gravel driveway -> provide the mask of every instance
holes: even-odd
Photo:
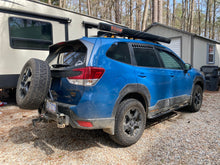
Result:
[[[56,128],[56,123],[40,123],[33,127],[30,121],[37,116],[37,111],[32,111],[22,110],[17,107],[12,105],[0,107],[0,164],[96,164],[151,164],[155,165],[164,164],[207,164],[220,165],[220,92],[205,92],[203,105],[200,111],[196,113],[189,113],[183,109],[160,118],[152,120],[147,122],[147,126],[141,139],[134,145],[125,148],[117,146],[108,136],[100,130],[94,130],[90,131],[74,129],[70,127],[63,129]]]

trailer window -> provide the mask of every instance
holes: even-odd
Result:
[[[52,27],[51,23],[33,20],[14,17],[10,17],[9,20],[10,39],[10,43],[12,48],[23,49],[27,49],[44,50],[48,50],[48,46],[52,44],[53,43],[52,38]]]

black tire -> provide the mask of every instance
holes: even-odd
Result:
[[[51,80],[51,75],[49,65],[44,61],[32,58],[25,64],[22,70],[18,80],[16,94],[16,99],[17,103],[20,108],[32,110],[34,109],[38,109],[42,104],[48,93],[49,88]]]
[[[203,91],[201,87],[202,86],[196,85],[195,84],[194,90],[192,96],[192,100],[191,104],[188,109],[189,109],[190,112],[198,112],[200,109],[202,104],[203,96]]]
[[[110,136],[116,143],[122,146],[129,146],[135,143],[139,140],[142,135],[145,128],[146,122],[146,115],[145,110],[142,104],[138,101],[134,99],[128,99],[124,101],[119,105],[119,108],[116,114],[115,121],[115,134]]]

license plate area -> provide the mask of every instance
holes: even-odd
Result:
[[[57,112],[57,107],[56,103],[48,101],[46,103],[46,111],[50,112],[51,113],[56,114]]]

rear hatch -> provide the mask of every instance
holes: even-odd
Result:
[[[51,93],[54,100],[59,102],[77,105],[80,100],[84,92],[86,86],[93,86],[104,72],[102,68],[90,67],[87,66],[94,44],[85,40],[81,39],[82,40],[77,40],[59,43],[54,45],[50,47],[50,54],[47,59],[47,60],[51,67],[52,82],[51,87]]]

